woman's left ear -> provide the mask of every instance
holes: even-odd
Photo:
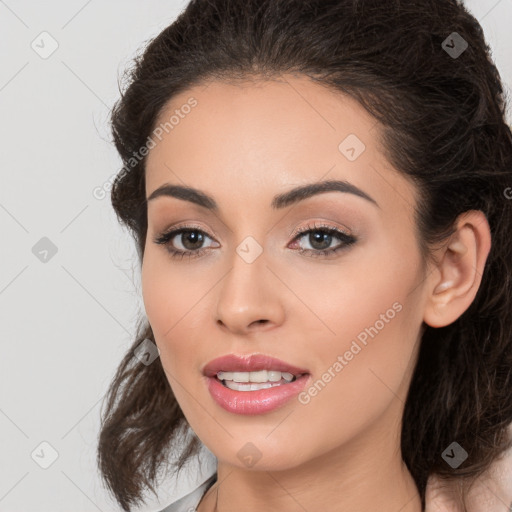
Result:
[[[486,216],[481,210],[471,210],[460,215],[456,223],[456,232],[452,234],[447,244],[436,251],[437,266],[427,279],[427,294],[424,315],[424,322],[432,327],[443,327],[452,323],[463,314],[473,301],[476,295],[480,285],[484,268],[491,246],[491,232]]]

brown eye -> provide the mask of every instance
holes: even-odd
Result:
[[[200,256],[208,249],[201,246],[205,243],[205,239],[212,239],[203,231],[197,228],[189,227],[185,228],[173,229],[162,234],[155,238],[154,243],[158,244],[165,245],[172,257],[193,257]]]
[[[296,234],[294,241],[304,238],[308,235],[307,240],[311,247],[312,248],[299,248],[300,253],[304,252],[309,253],[313,256],[325,256],[333,254],[340,250],[348,248],[348,246],[352,245],[358,240],[353,236],[348,234],[336,228],[329,226],[310,226],[305,230],[303,230]],[[329,248],[333,241],[333,239],[337,239],[341,242],[335,248]]]
[[[191,230],[182,231],[179,237],[180,242],[181,242],[185,249],[192,250],[198,249],[201,244],[204,243],[204,238],[203,233],[196,230],[195,231]]]

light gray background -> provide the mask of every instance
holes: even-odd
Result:
[[[0,318],[0,511],[97,511],[119,510],[104,489],[95,466],[100,404],[116,366],[132,341],[136,314],[143,311],[135,249],[130,238],[118,225],[107,195],[102,201],[93,197],[93,188],[105,185],[120,168],[120,160],[109,138],[108,111],[118,97],[117,80],[141,44],[164,29],[186,5],[186,0],[120,1],[80,0],[47,2],[0,0],[0,176]],[[467,5],[482,25],[507,89],[512,88],[512,0],[467,0]],[[33,40],[42,48],[40,33],[46,30],[59,46],[49,58],[42,59],[31,46]],[[59,251],[44,264],[31,251],[42,237],[48,237]],[[191,490],[192,482],[175,492],[166,486],[160,502],[152,501],[143,510],[151,511]],[[49,469],[43,469],[33,460],[48,461],[52,451],[39,443],[48,442],[59,455]],[[50,39],[45,39],[45,49],[50,49]]]

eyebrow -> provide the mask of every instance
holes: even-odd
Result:
[[[346,181],[332,180],[327,180],[296,187],[286,192],[276,195],[271,202],[271,207],[275,210],[284,208],[318,194],[334,191],[352,194],[362,198],[372,203],[380,208],[377,202],[369,195],[354,185]],[[165,184],[153,191],[147,199],[148,202],[162,196],[173,197],[191,202],[210,210],[217,212],[219,210],[217,202],[211,197],[205,193],[197,189],[188,186]]]

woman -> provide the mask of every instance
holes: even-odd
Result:
[[[148,45],[136,61],[126,88],[112,113],[113,138],[125,165],[112,186],[112,203],[119,218],[132,232],[140,259],[145,317],[140,320],[136,339],[120,366],[109,390],[98,448],[98,463],[107,484],[125,511],[142,501],[145,488],[154,489],[160,471],[170,465],[170,454],[181,453],[174,467],[178,472],[203,444],[218,458],[217,473],[193,495],[191,510],[227,512],[233,510],[367,510],[417,512],[432,509],[440,487],[457,489],[442,506],[467,508],[472,487],[511,447],[512,385],[512,134],[506,123],[503,89],[478,22],[456,0],[196,0]]]

